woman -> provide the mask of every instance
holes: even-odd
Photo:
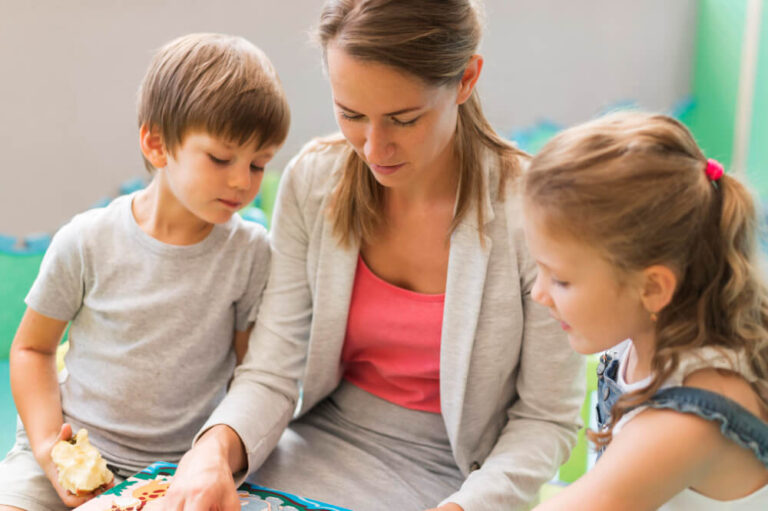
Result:
[[[237,372],[227,397],[214,413],[194,448],[184,458],[163,509],[238,509],[232,473],[252,472],[251,481],[355,510],[437,508],[441,510],[512,509],[523,507],[566,458],[575,440],[584,388],[581,359],[567,351],[560,326],[529,297],[536,271],[522,240],[517,181],[526,156],[498,137],[483,116],[475,89],[484,61],[475,53],[481,33],[477,10],[469,0],[331,0],[325,5],[318,30],[342,137],[310,143],[290,163],[281,183],[272,232],[273,267],[245,362]],[[287,426],[296,407],[300,418]],[[304,395],[298,407],[300,380]]]

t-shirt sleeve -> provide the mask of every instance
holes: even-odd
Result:
[[[63,321],[69,321],[73,319],[82,305],[84,292],[84,269],[81,238],[75,218],[59,230],[54,236],[49,247],[44,256],[37,276],[30,290],[25,299],[27,306],[39,313],[49,317]]]
[[[260,306],[263,292],[267,281],[270,264],[270,251],[268,237],[264,231],[254,240],[250,249],[255,251],[251,273],[245,292],[241,299],[235,305],[235,329],[238,331],[245,331],[255,323]]]

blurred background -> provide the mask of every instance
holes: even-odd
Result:
[[[223,0],[216,2],[197,0],[35,0],[0,0],[0,285],[0,455],[11,445],[14,414],[7,382],[7,350],[23,310],[23,299],[52,233],[76,213],[106,203],[119,194],[142,186],[147,176],[140,157],[135,107],[136,91],[153,52],[170,39],[189,32],[207,31],[240,34],[260,46],[272,59],[282,79],[292,110],[292,126],[288,141],[269,167],[271,172],[260,207],[268,218],[271,198],[282,167],[307,140],[336,130],[329,87],[323,74],[319,51],[308,36],[321,8],[322,0]],[[486,64],[478,86],[487,116],[501,134],[533,153],[558,130],[617,108],[636,107],[675,115],[689,126],[708,156],[721,160],[730,171],[745,179],[762,199],[768,198],[768,7],[760,0],[486,0],[486,32],[481,48]],[[261,209],[250,212],[261,221]]]

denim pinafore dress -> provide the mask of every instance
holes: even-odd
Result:
[[[662,387],[649,401],[627,412],[620,420],[619,427],[645,408],[666,409],[695,415],[718,424],[721,434],[752,452],[768,469],[768,424],[734,401],[719,394],[702,389],[681,385],[686,377],[697,370],[711,367],[731,370],[743,375],[749,382],[754,382],[756,378],[746,358],[731,350],[705,346],[681,360],[678,369]],[[601,356],[597,371],[598,380],[597,421],[600,431],[609,424],[611,408],[624,392],[619,376],[627,353],[606,352]],[[690,489],[685,490],[659,509],[667,511],[689,509],[704,510],[768,510],[768,485],[748,496],[734,501],[718,501],[704,496]],[[598,457],[602,454],[603,446],[598,453]]]

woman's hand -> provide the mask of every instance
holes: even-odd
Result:
[[[63,503],[69,507],[74,507],[79,506],[115,485],[114,479],[107,485],[82,495],[75,495],[60,485],[58,475],[58,470],[51,457],[51,451],[57,442],[63,440],[70,440],[72,436],[72,430],[70,425],[66,423],[62,425],[57,436],[48,440],[43,443],[35,454],[38,461]]]
[[[447,503],[443,505],[436,508],[432,508],[425,511],[464,511],[462,507],[457,504],[453,503]]]
[[[191,450],[182,457],[169,489],[164,497],[147,503],[144,511],[207,511],[211,510],[224,511],[240,511],[241,507],[234,481],[228,443],[221,443],[221,437],[215,433],[221,432],[218,425],[204,434]],[[237,436],[238,448],[243,449]]]

